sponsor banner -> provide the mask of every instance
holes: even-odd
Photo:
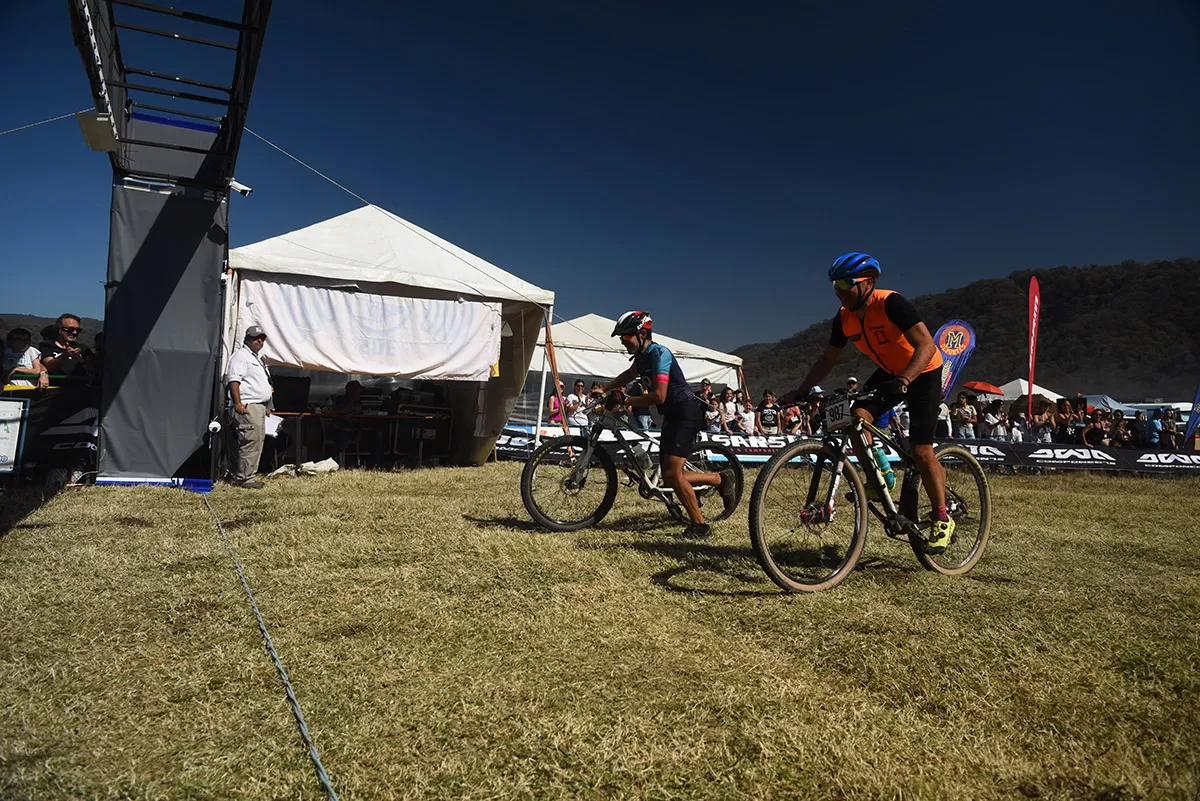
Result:
[[[12,397],[24,397],[30,401],[25,424],[23,462],[45,466],[77,469],[95,469],[98,437],[99,399],[98,388],[76,384],[49,391],[12,393]]]
[[[972,452],[981,463],[1022,467],[1039,467],[1061,469],[1106,470],[1163,474],[1170,473],[1200,472],[1200,452],[1189,451],[1180,452],[1121,449],[1056,443],[1048,444],[1011,444],[1002,442],[981,440],[950,440],[939,442],[934,445],[953,444],[961,446]]]
[[[1138,450],[1059,444],[1016,444],[987,440],[938,440],[934,447],[953,444],[966,448],[984,465],[1019,467],[1036,467],[1069,470],[1104,470],[1158,474],[1200,473],[1200,452],[1190,451],[1179,452]],[[739,461],[746,464],[763,463],[783,447],[802,438],[792,435],[761,437],[702,432],[697,439],[702,442],[711,441],[728,446],[737,456]],[[497,453],[500,458],[526,460],[534,449],[533,425],[509,423],[497,441]],[[560,426],[541,426],[543,440],[562,435]],[[616,438],[611,431],[605,431],[601,441],[615,445]],[[659,435],[658,431],[648,431],[648,435],[656,441]],[[889,460],[894,461],[899,457],[888,449]],[[633,434],[622,432],[627,440],[634,438]],[[650,453],[657,454],[659,449],[653,444]],[[572,427],[571,434],[580,434],[579,429]]]
[[[1029,292],[1029,341],[1028,364],[1028,383],[1029,387],[1027,416],[1032,420],[1033,416],[1034,373],[1038,328],[1040,313],[1040,289],[1036,277],[1031,277]]]
[[[752,436],[732,434],[701,432],[697,437],[698,442],[715,442],[729,447],[738,457],[738,461],[744,463],[763,463],[785,446],[800,439],[813,439],[794,435]],[[522,460],[527,459],[534,449],[534,427],[528,424],[510,423],[498,438],[496,448],[498,457]],[[542,441],[563,435],[561,426],[542,425],[540,429]],[[616,450],[616,437],[611,430],[606,430],[601,437],[601,443],[611,443],[614,456],[623,456],[623,452]],[[645,433],[654,441],[649,450],[652,456],[657,456],[659,431],[651,430]],[[637,441],[636,434],[622,430],[621,434],[625,440]],[[885,446],[885,454],[893,461],[900,457]],[[579,435],[582,431],[577,427],[570,427],[571,435]]]
[[[972,327],[963,320],[951,320],[940,328],[935,335],[935,342],[943,358],[943,366],[941,376],[941,393],[947,396],[957,381],[976,346],[976,335]]]

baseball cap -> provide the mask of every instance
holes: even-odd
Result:
[[[824,394],[824,390],[818,385],[813,387],[810,391],[810,395]]]
[[[850,376],[848,379],[848,383],[858,383],[858,379],[854,376]]]
[[[261,337],[266,337],[266,332],[256,325],[252,325],[247,328],[245,335],[245,339],[251,339]]]
[[[701,380],[701,385],[711,385],[711,383],[710,379],[706,378],[705,378]]]

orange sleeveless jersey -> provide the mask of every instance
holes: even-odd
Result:
[[[843,306],[839,311],[842,328],[846,338],[883,369],[893,375],[898,375],[907,367],[915,352],[914,348],[897,325],[888,318],[884,305],[886,298],[895,291],[875,289],[867,302],[867,310],[862,320],[852,311]],[[940,351],[936,350],[931,362],[920,372],[924,373],[942,368],[943,360]]]

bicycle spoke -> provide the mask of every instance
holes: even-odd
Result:
[[[918,554],[922,564],[929,569],[948,574],[961,574],[971,569],[980,559],[990,531],[990,494],[982,468],[967,452],[956,448],[939,450],[938,459],[945,472],[947,510],[955,525],[952,541],[944,553],[936,555]],[[922,489],[919,499],[919,518],[924,525],[928,521],[931,507],[926,494]]]
[[[862,548],[857,516],[859,507],[847,497],[852,491],[850,483],[844,480],[836,495],[830,494],[836,474],[832,462],[823,459],[815,463],[811,458],[815,447],[808,447],[785,463],[774,466],[761,477],[755,491],[756,506],[752,513],[752,536],[769,576],[786,589],[813,590],[837,584],[853,566]]]
[[[556,530],[573,530],[593,523],[604,515],[610,507],[616,491],[616,477],[610,458],[596,447],[585,460],[586,447],[582,438],[564,438],[546,444],[532,456],[522,475],[522,496],[528,510],[543,525]]]

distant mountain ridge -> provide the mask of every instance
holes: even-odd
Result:
[[[1064,395],[1105,393],[1129,403],[1157,397],[1169,401],[1191,401],[1200,375],[1200,262],[1186,258],[1143,264],[1129,260],[1119,265],[1058,268],[1015,272],[1003,279],[986,279],[939,294],[911,298],[932,333],[950,319],[962,319],[974,327],[979,342],[959,381],[983,380],[996,384],[1027,376],[1028,285],[1031,275],[1038,277],[1042,299],[1035,382]],[[780,342],[745,345],[732,351],[743,358],[745,375],[756,398],[767,388],[780,392],[797,387],[808,369],[826,347],[837,300],[830,291],[830,317]],[[826,389],[844,386],[850,374],[865,380],[875,366],[850,344],[824,385]]]

